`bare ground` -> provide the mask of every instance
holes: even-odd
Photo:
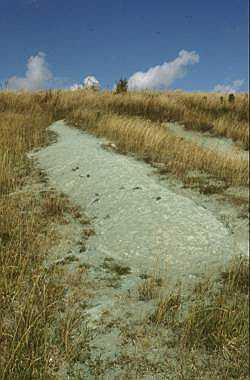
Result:
[[[91,225],[84,228],[77,220],[71,219],[68,224],[61,227],[62,243],[54,250],[45,265],[63,265],[65,281],[69,283],[66,297],[70,311],[78,315],[81,321],[75,332],[75,353],[68,362],[62,363],[57,373],[60,379],[124,379],[128,377],[143,379],[175,379],[176,369],[181,367],[181,353],[171,346],[172,336],[171,330],[148,323],[148,319],[155,309],[155,297],[142,297],[137,287],[150,277],[155,279],[155,292],[160,293],[170,289],[180,280],[184,292],[209,271],[215,276],[219,267],[224,266],[235,252],[247,254],[247,225],[244,219],[239,219],[236,209],[227,204],[218,210],[218,200],[199,195],[181,187],[179,183],[167,178],[160,178],[150,166],[133,158],[102,149],[102,145],[105,141],[68,127],[62,122],[57,122],[49,128],[58,135],[57,142],[41,150],[30,155],[47,174],[51,185],[68,196],[72,202],[85,210],[91,221]]]

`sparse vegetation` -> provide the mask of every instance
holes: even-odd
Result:
[[[214,363],[219,359],[220,365],[219,369],[221,378],[240,379],[247,379],[249,371],[249,325],[249,263],[247,258],[238,256],[233,258],[227,269],[221,273],[216,282],[208,278],[196,285],[193,292],[188,299],[182,296],[179,290],[161,298],[158,303],[154,314],[150,316],[150,323],[160,324],[172,329],[175,333],[174,344],[180,348],[185,353],[195,351],[197,356],[205,354],[201,351],[205,349],[206,354],[210,359],[210,365],[214,359]],[[211,378],[216,378],[217,369],[210,367],[210,374]]]
[[[127,266],[125,266],[115,262],[112,258],[107,258],[104,260],[103,267],[104,268],[109,271],[112,272],[118,276],[126,275],[130,273],[131,271],[131,269]]]
[[[181,339],[183,344],[188,348],[197,347],[204,347],[209,352],[213,352],[220,356],[225,366],[224,370],[227,374],[229,378],[247,378],[249,369],[249,358],[248,354],[249,336],[248,325],[249,315],[249,311],[248,307],[249,303],[248,291],[249,283],[249,264],[246,258],[236,258],[232,262],[227,271],[222,274],[222,281],[217,289],[211,282],[208,287],[206,285],[200,293],[196,294],[195,301],[193,301],[184,320],[181,325],[182,333]]]
[[[156,278],[154,275],[154,277],[150,277],[145,279],[144,281],[139,284],[137,289],[139,300],[144,300],[142,301],[149,300],[150,300],[154,298],[158,295],[159,291],[159,287],[160,287],[162,283],[160,278]]]
[[[150,318],[150,321],[157,324],[162,324],[166,326],[173,326],[176,322],[176,315],[179,311],[180,306],[181,304],[181,300],[180,293],[172,293],[160,299],[156,309],[154,313]]]

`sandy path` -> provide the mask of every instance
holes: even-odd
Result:
[[[232,254],[232,243],[229,232],[209,211],[197,205],[191,200],[178,195],[159,183],[150,175],[152,168],[148,165],[133,158],[113,153],[105,150],[100,147],[102,140],[68,127],[61,122],[57,122],[50,129],[58,134],[58,142],[42,150],[36,154],[41,167],[45,169],[49,175],[52,184],[59,190],[64,192],[75,202],[83,207],[89,216],[95,218],[93,224],[96,234],[89,239],[85,260],[101,264],[106,256],[120,260],[137,272],[150,268],[156,260],[161,260],[161,266],[165,263],[168,271],[172,277],[185,279],[191,276],[196,276],[204,272],[208,266],[224,262]]]
[[[81,322],[75,333],[74,343],[77,356],[74,361],[61,364],[58,373],[60,379],[136,379],[165,379],[168,372],[170,378],[175,378],[175,368],[172,375],[165,357],[176,356],[175,348],[171,349],[167,342],[172,339],[167,328],[145,323],[155,310],[157,299],[141,299],[138,295],[138,285],[144,281],[145,275],[151,276],[156,270],[157,278],[164,278],[167,272],[167,284],[162,287],[162,291],[170,291],[169,281],[182,280],[183,290],[188,289],[188,285],[203,277],[203,273],[209,271],[216,272],[216,267],[226,262],[235,253],[233,235],[210,211],[190,198],[177,194],[167,181],[163,184],[153,173],[153,168],[141,161],[105,150],[101,146],[103,140],[69,127],[60,121],[49,127],[58,135],[57,142],[31,155],[48,174],[50,185],[67,194],[72,201],[81,206],[91,219],[96,234],[88,238],[85,252],[81,248],[81,235],[83,227],[75,219],[60,229],[62,239],[48,259],[48,265],[64,261],[64,273],[75,276],[81,267],[88,268],[86,274],[74,281],[75,285],[67,283],[67,299],[74,303],[69,308],[73,310],[77,307],[81,314]],[[143,363],[138,377],[137,363]],[[87,344],[84,337],[86,325],[88,333]],[[139,334],[140,338],[134,340],[134,334]],[[173,358],[172,365],[178,365]]]

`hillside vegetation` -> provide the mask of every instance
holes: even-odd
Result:
[[[139,158],[152,163],[162,163],[165,171],[185,182],[189,171],[197,170],[223,182],[225,188],[229,186],[247,186],[249,182],[249,161],[237,155],[221,154],[205,149],[170,134],[162,123],[170,121],[180,122],[188,129],[208,132],[213,136],[221,136],[232,139],[243,149],[249,149],[249,100],[247,94],[237,94],[234,103],[229,103],[227,97],[216,94],[158,93],[144,92],[121,94],[103,93],[79,90],[75,91],[48,91],[32,93],[0,92],[0,300],[1,304],[0,315],[0,379],[49,379],[50,358],[55,354],[65,355],[67,349],[63,332],[55,342],[48,333],[63,305],[64,287],[57,281],[58,273],[44,269],[43,262],[50,249],[58,240],[53,231],[53,223],[64,223],[64,212],[70,212],[70,207],[65,199],[43,188],[46,178],[36,169],[26,155],[31,150],[48,144],[52,138],[46,129],[55,120],[66,119],[73,125],[99,136],[104,136],[114,142],[122,153],[133,152]],[[219,378],[213,363],[218,363],[222,378],[247,379],[248,355],[248,292],[249,274],[248,261],[241,258],[232,262],[228,270],[222,273],[219,290],[205,280],[190,297],[192,302],[185,318],[178,322],[179,298],[175,294],[167,300],[161,300],[151,323],[170,325],[178,331],[178,339],[173,343],[192,353],[198,349],[206,350],[211,353],[211,367],[206,378]],[[192,377],[190,366],[186,363],[185,373]],[[31,186],[36,183],[44,190],[40,192]],[[199,369],[194,368],[196,379],[200,378]]]
[[[249,138],[248,111],[249,113],[248,98],[247,94],[238,94],[233,104],[229,102],[226,96],[222,98],[217,94],[189,94],[176,92],[163,94],[146,92],[121,94],[115,95],[108,92],[101,93],[94,91],[80,91],[53,91],[37,93],[33,95],[27,94],[21,96],[11,93],[2,94],[0,100],[0,107],[4,112],[13,102],[20,113],[29,103],[31,108],[35,106],[45,113],[50,112],[54,119],[60,119],[65,118],[76,126],[91,131],[100,136],[106,136],[118,144],[121,150],[137,153],[141,158],[166,163],[166,170],[178,175],[191,170],[198,169],[218,178],[226,181],[228,185],[245,185],[249,184],[248,169],[248,161],[236,155],[224,155],[209,151],[200,147],[195,144],[169,134],[163,123],[170,121],[177,121],[183,123],[186,128],[202,131],[208,131],[213,135],[218,135],[232,138],[245,149],[248,148]]]

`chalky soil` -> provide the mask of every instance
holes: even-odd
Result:
[[[57,134],[57,142],[31,155],[48,175],[50,184],[67,195],[72,201],[83,209],[92,221],[91,225],[96,233],[88,238],[86,249],[83,253],[77,244],[72,245],[73,254],[78,258],[77,264],[71,263],[68,268],[73,272],[77,265],[85,265],[89,270],[88,276],[96,285],[91,297],[84,312],[89,328],[99,333],[93,335],[90,343],[92,364],[98,357],[107,364],[126,352],[134,355],[130,346],[121,343],[121,332],[128,323],[142,323],[143,319],[154,307],[152,302],[143,302],[127,296],[144,277],[155,270],[160,277],[166,277],[169,284],[179,281],[187,288],[192,282],[203,278],[208,272],[215,273],[218,267],[225,265],[231,256],[235,254],[236,244],[230,232],[216,217],[212,212],[190,199],[174,192],[166,183],[161,183],[153,174],[153,168],[144,162],[103,149],[101,145],[105,141],[68,126],[62,121],[57,121],[49,129]],[[104,379],[122,378],[124,368],[105,365]],[[86,378],[95,378],[86,361],[76,363],[70,378],[74,378],[74,371],[80,370]],[[66,374],[62,370],[61,377],[67,378]],[[144,351],[142,356],[153,355]],[[116,322],[111,329],[110,321]]]

